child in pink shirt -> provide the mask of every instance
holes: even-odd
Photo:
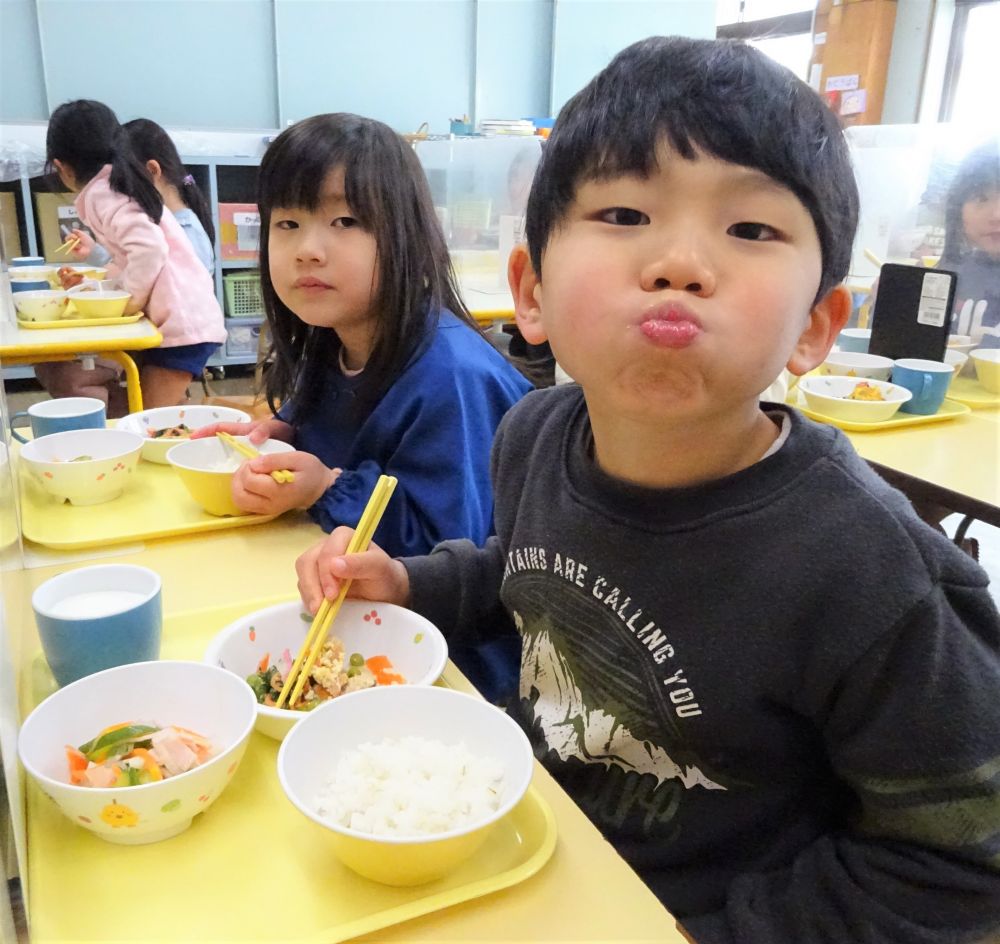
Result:
[[[79,100],[61,105],[50,117],[47,135],[47,157],[68,189],[78,193],[75,204],[80,217],[111,255],[110,272],[132,296],[125,314],[143,311],[159,329],[164,339],[161,346],[141,354],[140,373],[145,407],[178,405],[185,397],[188,384],[201,374],[206,362],[226,336],[222,314],[210,276],[174,216],[167,210],[144,165],[134,155],[127,134],[108,107],[96,101]],[[108,401],[109,368],[98,367],[94,372],[85,372],[77,362],[36,365],[36,376],[54,396],[85,393]],[[88,237],[76,249],[84,257],[93,244]]]

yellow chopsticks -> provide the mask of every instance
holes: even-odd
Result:
[[[253,447],[237,439],[227,432],[216,432],[216,436],[237,451],[248,458],[254,458],[260,455],[260,452]],[[275,470],[270,473],[272,478],[280,484],[286,483],[290,483],[294,481],[294,473],[288,470]]]
[[[332,602],[324,599],[313,620],[308,634],[283,684],[276,706],[281,709],[291,688],[291,696],[287,700],[289,707],[296,704],[329,632],[330,627],[348,592],[351,580],[343,581],[337,599]],[[367,549],[397,483],[396,477],[381,475],[378,480],[346,551],[347,554],[361,553]]]
[[[63,252],[67,253],[76,248],[80,241],[79,237],[73,236],[71,235],[68,239],[55,250],[56,253]]]

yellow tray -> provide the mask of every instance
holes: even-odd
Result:
[[[947,394],[948,398],[968,406],[972,409],[979,409],[1000,407],[1000,394],[989,391],[973,378],[958,377],[952,383]]]
[[[60,502],[48,493],[22,467],[20,476],[22,519],[22,534],[30,541],[53,548],[67,550],[118,544],[190,533],[214,531],[259,524],[274,519],[277,515],[249,515],[234,517],[219,517],[208,514],[191,497],[173,467],[140,460],[134,480],[121,496],[109,502],[90,506],[76,506]]]
[[[930,415],[909,414],[900,411],[888,420],[872,423],[864,423],[844,420],[813,411],[805,406],[803,399],[796,406],[803,414],[817,421],[838,427],[844,430],[860,432],[890,430],[953,420],[971,412],[971,408],[964,404],[946,398],[937,413]]]
[[[369,933],[518,884],[536,873],[552,857],[557,829],[551,809],[534,788],[496,828],[473,858],[452,875],[421,887],[393,888],[365,880],[340,864],[324,841],[324,831],[301,814],[286,798],[275,775],[278,742],[255,733],[239,770],[223,796],[185,832],[172,839],[151,845],[126,847],[108,843],[73,825],[31,781],[27,794],[29,849],[28,896],[33,937],[39,941],[154,940],[337,942]],[[162,658],[201,658],[210,638],[232,619],[268,604],[258,601],[238,607],[190,612],[164,620]],[[26,665],[21,689],[33,704],[45,697],[50,678],[41,653]],[[450,663],[442,682],[449,686]]]
[[[133,323],[144,317],[144,313],[140,312],[133,315],[121,317],[92,318],[88,319],[72,317],[67,317],[52,321],[43,321],[39,322],[24,320],[18,316],[17,323],[19,327],[27,329],[42,329],[86,327],[109,326]]]

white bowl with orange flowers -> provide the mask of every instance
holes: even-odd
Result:
[[[171,838],[188,828],[194,816],[203,813],[218,799],[238,769],[255,722],[257,703],[247,684],[223,669],[197,662],[157,661],[124,665],[89,675],[55,692],[39,704],[20,727],[17,752],[28,775],[70,821],[113,843],[144,844]]]

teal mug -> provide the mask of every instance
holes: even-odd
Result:
[[[843,330],[838,334],[837,345],[841,352],[862,353],[868,353],[869,346],[871,335],[871,329],[848,328]]]
[[[15,422],[18,418],[27,416],[34,440],[50,434],[72,430],[96,428],[104,428],[106,424],[106,413],[105,404],[97,398],[83,397],[72,397],[47,400],[31,405],[27,410],[15,413],[10,420],[11,433],[16,440],[23,444],[29,442],[15,430]]]
[[[954,374],[954,369],[952,365],[940,362],[915,358],[904,358],[895,361],[891,377],[892,382],[907,389],[913,394],[912,399],[900,407],[900,411],[922,415],[931,415],[937,413],[943,402]]]

